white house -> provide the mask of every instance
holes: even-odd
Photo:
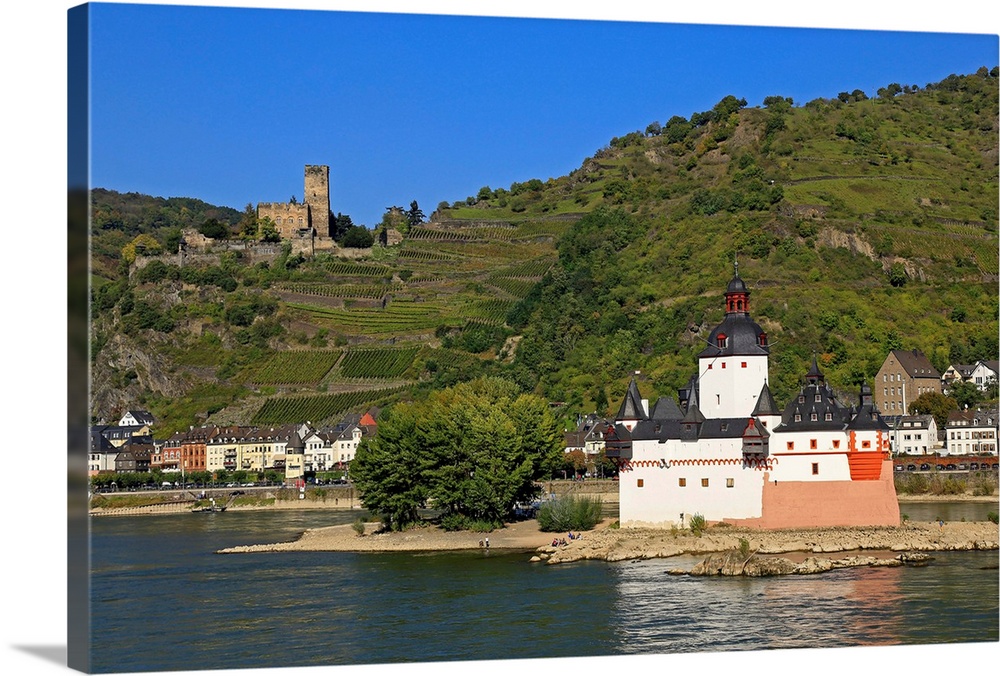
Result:
[[[885,416],[884,418],[890,429],[890,445],[893,455],[924,455],[936,453],[940,445],[937,424],[932,415],[913,415],[909,416]]]
[[[119,427],[129,427],[152,426],[155,420],[150,412],[142,410],[128,410],[122,417],[118,423]]]
[[[994,410],[954,411],[949,414],[948,422],[946,428],[946,447],[948,455],[997,455],[998,421],[998,410]]]
[[[766,333],[750,318],[750,291],[736,274],[725,291],[725,318],[710,334],[707,347],[699,354],[698,375],[679,393],[680,406],[669,400],[658,401],[651,413],[633,378],[614,423],[606,432],[607,456],[619,464],[620,522],[622,527],[668,527],[687,524],[695,513],[710,521],[765,528],[871,525],[899,525],[899,514],[889,457],[889,430],[874,404],[870,388],[863,386],[857,404],[849,407],[838,401],[814,361],[799,394],[780,411],[767,387],[769,347]]]

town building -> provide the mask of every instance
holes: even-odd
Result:
[[[998,423],[998,409],[986,410],[979,409],[974,411],[968,410],[950,412],[945,430],[946,442],[946,451],[948,455],[997,455]]]
[[[950,386],[959,381],[974,383],[980,391],[984,392],[997,383],[1000,370],[1000,360],[980,360],[973,364],[956,364],[949,366],[942,377],[943,390],[947,393]]]
[[[937,453],[941,444],[938,439],[938,430],[936,421],[932,415],[895,416],[883,416],[890,429],[890,444],[891,452],[895,455],[925,455]]]
[[[781,410],[776,404],[767,383],[770,348],[767,335],[750,316],[750,292],[737,273],[725,291],[725,318],[709,335],[707,347],[699,354],[697,375],[678,393],[680,404],[663,398],[650,409],[633,378],[614,422],[605,432],[606,454],[619,466],[620,518],[621,527],[684,527],[695,514],[709,521],[764,528],[898,525],[899,517],[889,452],[889,428],[876,408],[870,387],[861,387],[856,404],[840,403],[814,360],[797,395]]]
[[[927,392],[942,393],[941,375],[922,352],[914,350],[891,350],[876,375],[873,391],[875,404],[883,415],[907,415],[909,404],[919,396]]]

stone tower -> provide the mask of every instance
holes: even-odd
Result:
[[[330,206],[329,183],[329,165],[305,165],[304,200],[309,208],[311,225],[320,237],[330,237]]]

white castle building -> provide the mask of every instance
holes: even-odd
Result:
[[[712,522],[767,528],[898,525],[900,517],[893,481],[888,427],[873,404],[870,388],[863,384],[856,405],[846,406],[837,400],[814,360],[798,395],[779,411],[767,385],[769,348],[766,332],[750,318],[750,291],[736,273],[725,292],[726,316],[710,334],[707,347],[699,354],[698,374],[679,394],[680,404],[663,397],[650,410],[633,377],[613,425],[606,434],[606,452],[619,466],[620,518],[621,527],[683,527],[695,513]]]

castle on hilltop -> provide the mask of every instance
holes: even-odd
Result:
[[[620,518],[621,527],[684,527],[695,514],[708,521],[763,528],[854,526],[896,526],[901,522],[890,457],[890,429],[880,414],[868,385],[862,384],[856,404],[840,403],[814,360],[799,392],[782,410],[776,404],[767,384],[770,347],[766,333],[750,317],[750,291],[736,272],[725,291],[725,319],[711,331],[707,346],[699,353],[697,374],[679,393],[679,403],[665,396],[651,406],[641,396],[634,376],[612,425],[605,432],[606,455],[619,466]]]
[[[257,213],[258,219],[269,218],[274,223],[282,239],[332,239],[329,179],[329,165],[305,165],[304,188],[304,199],[303,203],[293,202],[282,203],[272,202],[258,202]]]

